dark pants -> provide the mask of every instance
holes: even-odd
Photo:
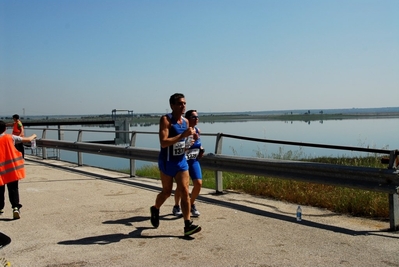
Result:
[[[17,143],[16,145],[15,143],[15,148],[22,153],[23,159],[24,157],[24,148],[23,143]]]
[[[14,182],[9,183],[6,185],[8,190],[9,200],[12,206],[12,208],[21,208],[22,206],[19,202],[19,192],[18,181],[14,181]],[[0,209],[4,209],[5,204],[5,200],[4,196],[5,192],[5,185],[1,186],[0,187]]]

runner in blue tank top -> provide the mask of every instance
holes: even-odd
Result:
[[[150,208],[151,216],[151,223],[156,229],[159,225],[159,210],[162,205],[171,194],[173,187],[173,178],[175,179],[177,186],[176,190],[181,194],[181,203],[184,220],[184,235],[187,236],[199,232],[202,228],[198,225],[194,225],[190,218],[189,177],[187,161],[185,157],[185,141],[188,136],[195,134],[194,128],[188,126],[188,121],[182,116],[185,113],[186,103],[184,95],[180,93],[176,93],[170,97],[169,101],[172,113],[161,116],[159,130],[159,138],[161,147],[159,156],[158,165],[160,172],[162,187],[162,191],[156,196],[155,205]]]
[[[178,171],[184,171],[188,168],[185,156],[185,142],[186,138],[182,138],[171,146],[163,147],[161,145],[161,148],[158,160],[159,160],[158,164],[161,171],[166,174],[170,176],[174,177]],[[168,135],[168,139],[174,137],[181,135],[188,129],[187,122],[183,119],[180,125],[174,117],[172,113],[164,115],[170,123],[170,127]]]
[[[190,110],[185,113],[185,117],[189,122],[189,127],[193,127],[196,132],[193,136],[195,141],[191,147],[186,151],[186,156],[189,167],[189,174],[192,180],[193,184],[193,188],[191,194],[190,200],[191,208],[191,214],[193,217],[197,217],[201,214],[196,208],[195,201],[199,194],[202,187],[202,174],[201,167],[199,161],[202,157],[205,151],[202,146],[201,142],[200,133],[200,129],[195,126],[198,124],[199,119],[198,114],[196,110]],[[175,204],[171,212],[176,216],[181,216],[182,214],[180,207],[180,196],[178,191],[176,191],[175,196]]]

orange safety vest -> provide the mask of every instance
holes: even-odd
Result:
[[[15,135],[20,136],[21,133],[24,126],[23,126],[21,121],[19,120],[15,122],[14,123],[14,124],[12,128],[12,134]],[[21,137],[23,137],[22,135]]]
[[[13,127],[13,129],[12,134],[15,135],[20,136],[21,132],[22,132],[23,126],[22,122],[18,120],[19,121],[14,122]],[[22,135],[21,137],[23,137]]]
[[[15,148],[13,140],[11,135],[7,134],[0,136],[0,187],[8,183],[19,180],[25,178],[24,159],[21,152],[20,152]]]

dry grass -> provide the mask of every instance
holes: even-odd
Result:
[[[389,203],[387,194],[362,190],[339,187],[335,186],[294,181],[260,176],[223,172],[223,188],[227,190],[233,190],[250,194],[303,205],[308,205],[327,209],[336,212],[355,216],[385,219],[389,219]],[[380,163],[380,156],[376,155],[371,156],[363,157],[339,158],[329,157],[310,159],[306,159],[307,161],[356,166],[363,166],[381,168],[387,168]],[[159,179],[159,171],[156,165],[150,165],[144,167],[137,171],[137,175]],[[214,171],[203,170],[203,186],[206,188],[215,188],[215,180]],[[287,159],[287,156],[281,158]]]

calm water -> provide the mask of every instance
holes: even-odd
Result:
[[[291,122],[277,121],[257,121],[237,122],[203,123],[199,122],[198,126],[203,133],[221,133],[274,140],[335,145],[391,149],[399,149],[399,134],[394,130],[398,128],[399,118],[391,118],[389,119],[330,120],[321,122],[307,122],[295,121]],[[367,155],[366,153],[316,148],[312,148],[246,141],[227,138],[223,138],[223,154],[255,157],[259,155],[272,158],[275,154],[282,155],[290,151],[295,155],[302,157],[331,156],[348,156]],[[104,167],[114,169],[123,169],[129,167],[129,161],[125,159],[84,154],[83,159],[84,164]],[[136,141],[136,146],[141,147],[159,149],[158,134],[147,135],[138,134]],[[83,132],[83,141],[112,140],[116,137],[114,133]],[[215,148],[215,137],[202,136],[201,140],[207,153],[213,153]],[[114,131],[116,128],[96,127],[87,127],[76,125],[74,126],[64,126],[64,129]],[[142,126],[130,126],[130,131],[142,131],[157,132],[159,125]],[[76,162],[76,152],[60,151],[61,159]],[[64,140],[77,141],[77,131],[64,131]],[[57,133],[50,130],[47,134],[47,139],[57,139]],[[26,128],[27,134],[37,133],[40,138],[42,131]],[[153,163],[137,161],[137,167]]]

